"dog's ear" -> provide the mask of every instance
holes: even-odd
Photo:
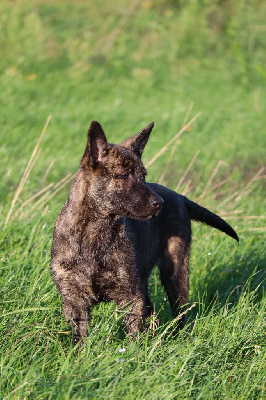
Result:
[[[107,154],[109,146],[104,132],[99,122],[93,120],[88,131],[88,136],[87,145],[83,156],[81,162],[81,166],[87,166],[89,165],[96,169],[98,163],[102,162],[104,158]]]
[[[154,126],[154,124],[152,121],[147,127],[142,130],[137,134],[125,140],[121,145],[132,150],[133,150],[140,158],[142,154],[151,132]]]

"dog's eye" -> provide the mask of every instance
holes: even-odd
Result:
[[[139,175],[137,178],[138,181],[145,181],[146,173]]]

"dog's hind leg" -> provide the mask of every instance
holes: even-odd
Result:
[[[166,291],[174,317],[176,317],[180,313],[182,313],[179,325],[181,329],[186,322],[186,318],[185,307],[188,301],[189,283],[189,267],[190,243],[178,237],[173,236],[167,239],[167,245],[165,250],[163,259],[161,259],[158,266],[159,266],[161,281]]]
[[[149,277],[148,276],[146,273],[145,275],[141,276],[139,286],[140,286],[140,290],[143,295],[147,312],[147,316],[149,316],[153,314],[154,312],[154,308],[149,295],[148,282]]]

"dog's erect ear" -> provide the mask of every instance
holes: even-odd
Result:
[[[92,122],[88,131],[88,139],[86,148],[83,156],[81,161],[81,165],[85,166],[90,165],[94,168],[100,163],[107,154],[108,148],[109,146],[106,137],[102,128],[100,124],[96,121],[92,121]]]
[[[154,126],[154,124],[152,121],[147,127],[142,130],[137,134],[125,140],[121,145],[124,147],[131,149],[132,149],[140,158],[142,154],[151,132]]]

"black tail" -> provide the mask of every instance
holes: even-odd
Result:
[[[225,233],[233,238],[238,242],[239,242],[239,240],[238,236],[231,226],[228,224],[221,218],[207,209],[187,199],[186,206],[190,214],[192,220],[198,221],[213,227]]]

